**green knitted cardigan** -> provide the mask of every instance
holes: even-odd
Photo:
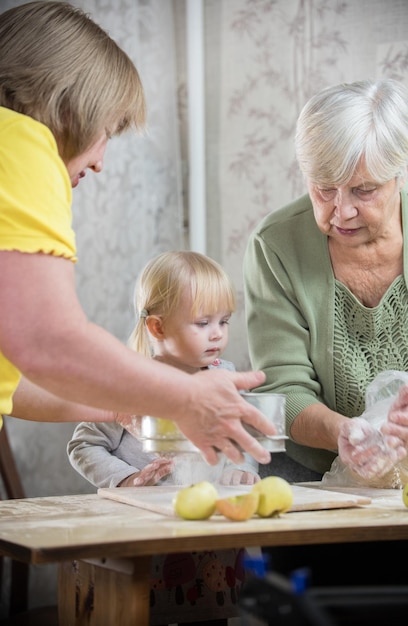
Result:
[[[293,421],[302,410],[312,404],[323,403],[333,410],[337,410],[333,355],[335,314],[334,307],[336,282],[332,271],[327,238],[317,228],[309,195],[304,195],[286,206],[266,216],[250,236],[244,258],[244,288],[250,359],[253,369],[265,371],[267,381],[257,390],[286,394],[286,430],[288,435]],[[337,452],[299,445],[288,439],[286,447],[288,455],[303,465],[322,474],[329,469]],[[401,191],[404,237],[404,276],[406,285],[408,273],[407,256],[408,233],[406,212],[408,208],[407,188]],[[408,345],[408,318],[401,322],[401,330]],[[365,388],[373,379],[361,381]],[[340,339],[336,335],[337,347]],[[408,372],[408,362],[405,367]]]

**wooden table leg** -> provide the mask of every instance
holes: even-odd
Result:
[[[121,559],[94,559],[83,561],[64,562],[59,565],[58,600],[60,626],[119,626],[149,626],[150,568],[151,556],[142,556],[137,558]]]

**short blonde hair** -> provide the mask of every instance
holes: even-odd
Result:
[[[363,159],[368,171],[376,182],[383,183],[393,178],[406,175],[408,163],[408,92],[402,83],[392,79],[384,79],[375,82],[368,80],[328,87],[310,99],[301,112],[297,124],[295,145],[297,158],[301,170],[306,178],[315,183],[328,186],[348,183],[352,176],[357,165]]]
[[[191,309],[185,312],[187,316],[194,318],[200,312],[210,315],[223,310],[231,312],[235,311],[236,305],[235,291],[231,279],[222,267],[216,261],[205,255],[191,251],[169,251],[161,254],[152,259],[141,272],[136,284],[134,298],[135,313],[137,318],[136,326],[129,340],[130,347],[148,356],[150,352],[148,337],[144,322],[147,315],[158,315],[165,319],[171,316],[182,305],[182,301],[187,297],[191,302]]]
[[[73,158],[86,150],[106,131],[114,136],[131,127],[142,128],[145,123],[145,102],[142,85],[137,71],[133,63],[123,50],[110,38],[108,34],[80,9],[65,2],[53,1],[37,1],[24,4],[0,14],[0,105],[27,115],[46,125],[55,136],[61,156],[65,159]]]

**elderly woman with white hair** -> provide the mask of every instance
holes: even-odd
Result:
[[[381,428],[377,429],[364,417],[366,389],[379,373],[387,370],[408,371],[408,227],[408,196],[405,188],[408,160],[408,93],[402,83],[388,78],[374,82],[368,80],[328,87],[310,99],[301,111],[296,128],[296,156],[307,186],[307,193],[284,207],[267,215],[250,236],[244,262],[245,289],[250,356],[253,367],[266,373],[266,382],[257,390],[286,394],[287,451],[289,479],[300,480],[318,479],[329,470],[337,452],[351,472],[366,480],[383,476],[407,455],[408,425],[407,386],[402,387]]]

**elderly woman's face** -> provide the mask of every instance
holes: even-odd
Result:
[[[386,235],[395,225],[395,220],[400,220],[400,200],[399,191],[405,183],[405,179],[393,179],[381,184],[374,182],[368,174],[364,164],[360,164],[356,169],[352,178],[347,185],[330,188],[325,188],[309,181],[308,188],[313,205],[316,222],[320,231],[342,245],[354,246],[367,243]]]

